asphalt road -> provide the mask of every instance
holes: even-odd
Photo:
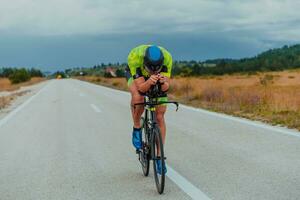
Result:
[[[150,177],[143,177],[135,152],[131,144],[131,131],[132,127],[129,105],[130,94],[75,80],[49,80],[41,90],[15,109],[0,121],[0,200],[65,199],[139,199],[255,199],[300,199],[300,132],[274,127],[251,121],[182,106],[176,114],[174,107],[170,105],[166,116],[168,131],[166,147],[167,161],[169,168],[164,195],[157,194],[151,168]]]

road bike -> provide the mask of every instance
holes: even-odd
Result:
[[[163,194],[165,183],[165,174],[163,170],[165,166],[165,159],[163,143],[160,129],[157,122],[156,115],[156,106],[164,104],[176,104],[176,112],[179,106],[178,102],[172,101],[158,101],[158,99],[163,94],[160,89],[160,85],[157,84],[151,88],[149,92],[144,95],[144,102],[135,104],[134,106],[144,106],[145,108],[144,115],[141,119],[142,131],[142,148],[136,152],[139,156],[139,160],[141,164],[144,176],[148,176],[149,172],[150,161],[153,160],[153,168],[155,181],[157,190],[159,194]],[[160,160],[161,164],[161,170],[160,173],[156,167],[156,160]]]

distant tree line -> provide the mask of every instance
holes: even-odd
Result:
[[[70,76],[85,76],[85,75],[89,76],[93,76],[112,77],[124,77],[125,75],[125,67],[128,65],[125,63],[120,63],[116,62],[118,63],[106,63],[108,64],[103,63],[92,66],[94,67],[86,68],[78,68],[80,67],[67,69],[65,70],[65,74],[69,75]],[[113,71],[113,75],[112,75],[111,71]]]
[[[10,82],[14,84],[28,81],[33,77],[44,77],[43,73],[38,69],[33,68],[29,69],[23,68],[0,68],[0,77],[3,78],[9,78]]]
[[[235,59],[222,59],[208,60],[204,62],[188,61],[175,62],[173,66],[173,75],[189,76],[210,75],[219,75],[237,73],[248,73],[262,71],[278,71],[288,69],[300,68],[300,45],[287,46],[287,45],[281,48],[271,49],[256,56],[251,58]]]
[[[300,68],[300,45],[288,46],[286,45],[281,48],[271,49],[251,58],[235,59],[212,59],[204,61],[197,61],[193,60],[189,61],[174,61],[172,71],[172,76],[190,76],[213,75],[219,75],[237,73],[252,73],[262,71],[278,71],[287,69]],[[115,77],[125,77],[125,67],[128,65],[125,63],[101,63],[89,68],[77,68],[69,69],[65,70],[65,73],[71,76],[75,76],[86,75],[95,76],[112,77],[112,75],[109,71],[109,69],[113,69]]]

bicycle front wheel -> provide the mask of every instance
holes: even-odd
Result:
[[[147,129],[148,131],[147,126],[144,118],[141,119],[142,129],[142,148],[140,152],[140,161],[142,168],[142,169],[144,176],[148,176],[149,172],[150,161],[149,156],[150,152],[149,147],[149,143]]]
[[[165,182],[165,175],[164,170],[163,170],[165,166],[164,151],[162,138],[160,130],[158,126],[155,126],[153,130],[152,147],[151,146],[153,162],[154,176],[157,190],[159,194],[162,194],[164,190]],[[161,162],[161,169],[157,169],[157,162]]]

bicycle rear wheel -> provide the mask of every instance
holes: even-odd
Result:
[[[146,123],[143,117],[142,117],[141,121],[142,129],[142,148],[139,155],[139,159],[142,167],[142,169],[144,176],[148,176],[149,172],[149,168],[150,164],[149,155],[150,152],[149,147],[149,143],[147,129]]]
[[[154,176],[157,190],[159,194],[162,194],[164,190],[165,182],[165,174],[163,171],[163,170],[165,166],[164,151],[162,139],[159,127],[157,126],[155,126],[153,130],[152,147],[151,146],[153,162]],[[160,160],[161,164],[161,168],[159,172],[156,166],[156,160]],[[160,151],[160,155],[158,155],[158,151]]]

